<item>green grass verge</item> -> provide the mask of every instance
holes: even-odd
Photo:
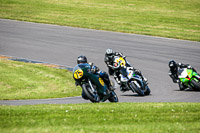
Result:
[[[141,34],[174,38],[192,40],[196,41],[200,41],[200,0],[172,0],[174,1],[164,0],[161,1],[157,0],[113,0],[55,0],[0,0],[0,18],[13,19],[25,21],[29,21],[43,23],[48,23],[53,24],[87,28],[113,31],[131,33]]]
[[[0,129],[2,133],[11,132],[19,133],[24,132],[49,132],[56,133],[54,132],[75,133],[100,133],[104,132],[109,133],[111,132],[116,133],[156,133],[189,133],[187,132],[194,133],[200,132],[200,103],[102,103],[94,104],[89,104],[63,105],[37,105],[15,106],[0,106]]]
[[[45,66],[38,64],[26,63],[20,62],[1,59],[0,60],[0,100],[11,99],[32,99],[51,98],[68,97],[81,95],[81,88],[79,87],[75,87],[74,82],[72,75],[72,72],[65,70],[58,69]]]

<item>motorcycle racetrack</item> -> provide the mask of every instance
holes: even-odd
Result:
[[[88,58],[88,62],[92,62],[102,70],[107,72],[107,68],[104,59],[105,52],[107,48],[111,48],[115,51],[120,52],[127,56],[127,60],[136,68],[141,70],[143,75],[148,79],[149,86],[151,90],[151,94],[149,96],[141,97],[130,91],[122,93],[117,86],[116,92],[120,102],[200,102],[200,92],[190,91],[179,91],[178,84],[174,84],[168,74],[169,67],[168,66],[168,62],[173,59],[178,62],[191,65],[200,73],[200,42],[189,41],[165,38],[131,34],[102,31],[53,25],[24,22],[12,20],[0,19],[0,55],[5,55],[15,57],[63,65],[72,68],[76,65],[76,60],[79,55],[84,55]],[[40,104],[60,104],[83,103],[91,102],[84,100],[79,96],[77,97],[49,99],[33,100],[1,100],[0,104],[13,105]]]

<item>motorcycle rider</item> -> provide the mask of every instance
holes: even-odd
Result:
[[[169,65],[170,71],[169,69],[168,75],[173,79],[171,80],[175,83],[179,83],[180,90],[184,90],[188,87],[187,86],[183,84],[183,83],[179,81],[178,74],[178,70],[181,68],[186,68],[191,69],[195,72],[197,73],[197,72],[191,65],[187,64],[177,63],[173,60],[171,60],[170,62],[169,60]]]
[[[81,57],[80,55],[77,59],[77,64],[85,63],[89,64],[91,68],[91,72],[100,76],[111,91],[114,90],[113,86],[112,86],[110,81],[109,76],[106,72],[102,71],[96,66],[91,62],[88,63],[87,60],[86,56],[81,55]],[[76,83],[76,86],[79,85],[76,81],[75,85]],[[82,96],[85,95],[85,93],[84,95],[82,90]]]
[[[136,74],[141,76],[146,83],[147,83],[147,79],[144,77],[139,69],[136,69],[130,65],[128,61],[126,59],[126,55],[125,57],[122,53],[118,52],[114,52],[111,48],[110,48],[106,49],[106,51],[104,61],[106,64],[107,65],[109,74],[114,76],[114,77],[118,84],[121,84],[119,74],[121,73],[117,72],[116,71],[116,75],[114,75],[114,65],[113,67],[114,59],[114,57],[117,56],[121,57],[125,60],[126,64],[126,67],[131,67],[132,69]],[[124,89],[120,87],[122,91]]]

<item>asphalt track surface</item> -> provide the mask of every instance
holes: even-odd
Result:
[[[123,93],[119,91],[119,86],[116,90],[120,102],[200,102],[200,92],[188,91],[179,91],[178,84],[174,84],[168,75],[168,62],[172,59],[178,62],[191,64],[200,73],[200,42],[196,42],[165,38],[131,34],[102,31],[79,28],[35,23],[16,21],[12,20],[0,19],[0,54],[10,56],[46,62],[63,65],[70,67],[74,67],[76,64],[76,60],[79,55],[85,55],[90,62],[94,62],[100,69],[107,71],[107,68],[104,62],[105,49],[111,48],[115,51],[121,52],[127,56],[127,60],[136,68],[140,69],[145,77],[148,78],[149,86],[151,90],[151,95],[143,97],[138,96],[130,91]],[[0,104],[13,105],[40,104],[59,104],[82,103],[86,103],[90,101],[83,100],[81,97],[72,97],[70,98],[44,99],[40,100],[1,100]]]

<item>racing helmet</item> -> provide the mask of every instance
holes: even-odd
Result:
[[[109,48],[107,49],[106,50],[106,55],[112,55],[113,54],[113,50]]]
[[[169,61],[169,67],[170,69],[174,69],[177,68],[177,65],[175,61],[174,60],[170,60],[172,61]]]
[[[83,63],[87,63],[87,59],[86,56],[81,55],[81,57],[80,55],[77,59],[77,64]]]

